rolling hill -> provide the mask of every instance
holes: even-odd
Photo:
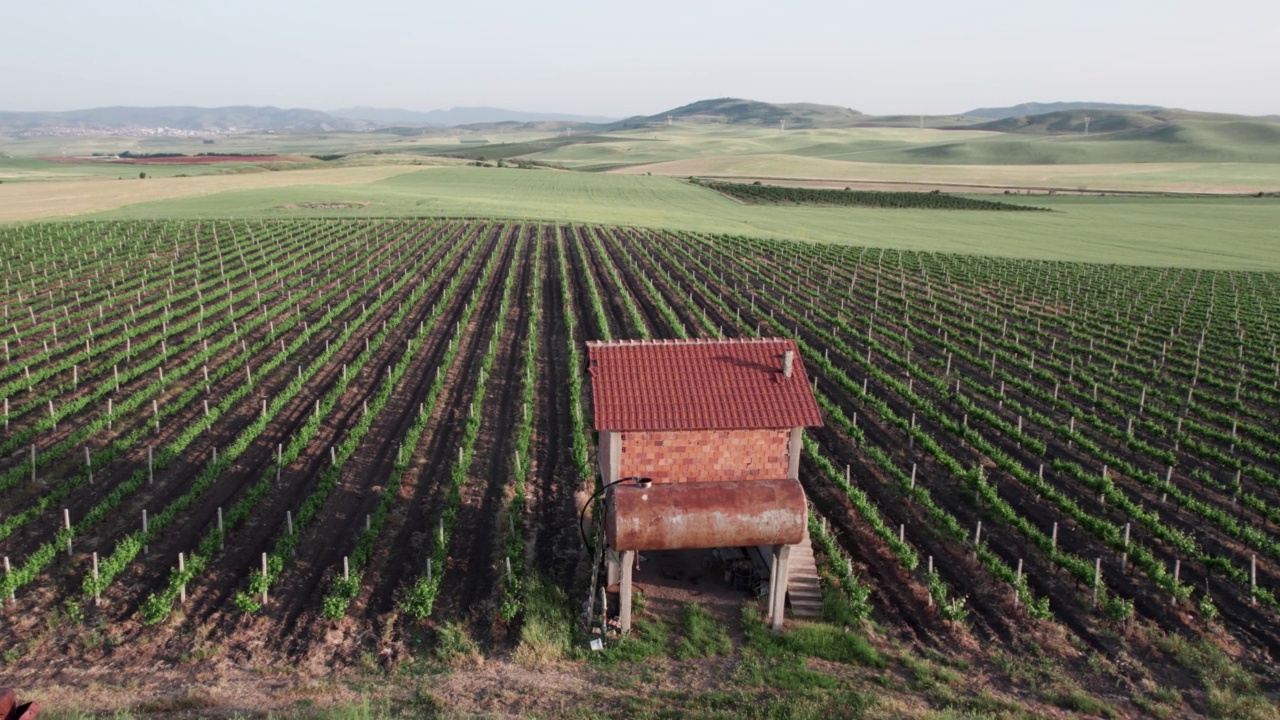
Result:
[[[668,120],[736,125],[779,126],[784,122],[788,128],[799,129],[837,127],[851,127],[867,118],[860,112],[849,108],[809,103],[776,104],[737,98],[719,98],[691,103],[665,112],[647,116],[636,116],[613,124],[610,129],[630,129],[665,124]]]
[[[1012,117],[976,124],[962,125],[965,130],[985,130],[997,132],[1036,134],[1084,134],[1086,118],[1091,133],[1108,133],[1140,129],[1184,122],[1231,122],[1270,123],[1271,119],[1237,115],[1169,109],[1162,109],[1147,111],[1131,111],[1079,109]]]
[[[1089,102],[1058,102],[1046,103],[1031,102],[1005,107],[977,108],[961,114],[964,116],[999,120],[1012,117],[1038,115],[1075,110],[1148,111],[1163,109],[1159,106]]]
[[[390,108],[353,107],[330,111],[330,114],[337,117],[367,121],[384,125],[439,126],[447,127],[482,124],[503,123],[527,123],[555,121],[602,124],[614,122],[616,118],[558,113],[525,112],[489,107],[455,107],[448,110],[418,111]]]
[[[123,130],[135,128],[168,128],[179,130],[214,132],[235,131],[292,130],[327,131],[355,131],[372,129],[373,125],[369,121],[340,118],[318,111],[306,109],[283,109],[274,107],[238,106],[207,108],[184,106],[160,107],[131,107],[117,106],[58,112],[0,112],[0,128],[15,130],[33,129],[43,127],[62,127],[107,130]]]

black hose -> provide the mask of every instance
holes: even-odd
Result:
[[[594,552],[594,547],[587,541],[587,537],[584,529],[585,513],[587,508],[592,506],[594,502],[604,491],[613,486],[630,481],[634,481],[638,483],[649,481],[651,479],[635,476],[631,476],[608,483],[597,489],[585,504],[580,512],[579,523],[579,527],[581,538],[585,547],[590,551]]]

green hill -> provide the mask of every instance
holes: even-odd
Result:
[[[1138,130],[1185,122],[1228,123],[1251,123],[1276,124],[1271,119],[1227,114],[1165,109],[1142,111],[1082,109],[1073,109],[1033,115],[1025,115],[1000,119],[978,124],[964,124],[963,129],[1030,134],[1084,134],[1087,120],[1089,134],[1098,134]]]
[[[1022,116],[1030,116],[1074,110],[1088,110],[1096,112],[1107,111],[1141,111],[1160,110],[1160,106],[1088,102],[1054,102],[1048,103],[1030,102],[1012,106],[979,108],[962,113],[967,117],[997,120]]]
[[[795,129],[834,127],[850,127],[867,119],[863,114],[850,108],[810,103],[777,104],[736,98],[720,98],[695,102],[656,115],[634,117],[615,123],[611,128],[619,130],[666,124],[669,119],[674,121],[716,123],[738,125],[779,126],[785,121],[787,127]]]

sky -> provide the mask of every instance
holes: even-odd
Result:
[[[912,2],[707,0],[581,0],[424,2],[420,0],[188,0],[5,0],[0,47],[0,110],[64,110],[111,105],[268,105],[326,110],[360,105],[424,110],[483,105],[519,110],[621,117],[654,113],[708,97],[741,97],[770,102],[819,102],[877,114],[953,114],[977,107],[1053,101],[1121,102],[1249,114],[1280,114],[1280,1],[1080,0],[1068,3],[916,0]]]

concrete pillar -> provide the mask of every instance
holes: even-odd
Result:
[[[619,598],[619,613],[620,633],[627,634],[631,628],[632,582],[632,569],[635,559],[635,551],[623,551],[621,555],[621,572]]]
[[[620,554],[611,548],[605,547],[605,556],[607,575],[606,587],[611,587],[619,583],[621,578],[621,563]]]
[[[790,545],[774,545],[773,550],[773,569],[772,573],[773,581],[770,591],[769,602],[773,630],[780,631],[783,627],[785,611],[785,598],[788,585],[788,564],[790,549]]]
[[[803,428],[798,427],[790,429],[790,435],[788,443],[788,473],[787,477],[794,480],[798,480],[799,467],[801,455],[803,450],[803,444],[802,440]]]
[[[615,431],[602,431],[599,435],[598,455],[602,480],[605,484],[620,479],[620,458],[622,447],[622,434]]]

